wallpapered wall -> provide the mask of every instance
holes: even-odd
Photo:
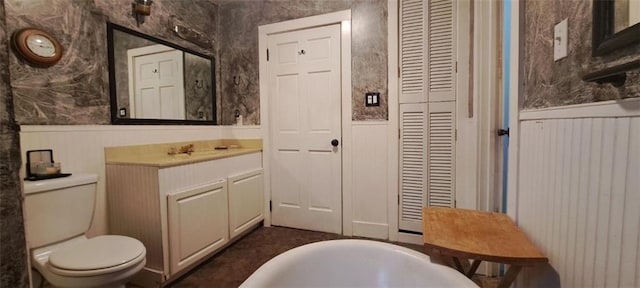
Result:
[[[9,54],[9,63],[16,114],[16,119],[19,124],[110,124],[106,26],[106,22],[109,21],[177,44],[208,55],[216,55],[215,38],[217,31],[216,20],[218,6],[211,1],[188,1],[156,0],[153,4],[151,14],[139,28],[132,16],[132,0],[97,0],[87,1],[57,0],[40,1],[34,0],[5,0],[7,32],[9,35],[21,28],[34,27],[43,29],[55,35],[65,48],[64,56],[58,64],[46,69],[30,67],[16,57],[14,52]],[[180,38],[172,31],[173,23],[195,30],[209,47],[202,47]]]
[[[247,123],[259,124],[259,91],[258,26],[304,17],[351,9],[352,15],[352,98],[353,107],[352,114],[353,120],[384,120],[388,119],[387,99],[387,0],[266,0],[264,1],[238,1],[220,2],[220,44],[222,103],[222,124],[232,124],[235,120],[234,113],[237,108]],[[381,92],[380,107],[364,107],[364,96],[366,92]]]
[[[0,61],[0,287],[28,287],[28,268],[22,212],[22,195],[19,171],[21,160],[18,127],[14,121],[14,114],[11,91],[9,85],[9,70],[7,61]],[[8,59],[7,37],[4,15],[4,3],[0,1],[0,59]]]
[[[54,34],[66,49],[61,61],[53,67],[42,69],[27,65],[10,52],[9,59],[12,92],[15,96],[16,120],[19,124],[109,124],[110,120],[106,28],[106,22],[110,21],[177,44],[202,53],[216,56],[217,78],[217,107],[222,107],[221,124],[234,124],[236,109],[243,115],[245,124],[259,124],[258,45],[257,26],[352,8],[352,74],[353,120],[387,119],[387,9],[385,0],[330,0],[324,1],[304,0],[224,1],[214,5],[215,0],[203,1],[192,0],[186,1],[156,0],[152,7],[152,15],[138,28],[131,14],[131,0],[103,0],[83,1],[61,0],[40,1],[34,0],[5,0],[8,35],[23,27],[41,28]],[[199,46],[176,36],[171,30],[173,22],[197,31],[206,44]],[[381,91],[381,106],[364,108],[364,92]]]
[[[636,97],[640,97],[640,70],[627,73],[627,80],[624,86],[617,88],[609,84],[599,84],[581,81],[581,77],[587,73],[640,58],[640,43],[601,57],[591,57],[592,5],[592,1],[562,0],[551,0],[549,1],[525,1],[525,26],[524,83],[524,109],[531,109]],[[553,37],[554,25],[568,17],[568,57],[555,62],[553,60]]]

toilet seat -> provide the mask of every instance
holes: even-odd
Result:
[[[57,250],[50,255],[47,265],[49,270],[57,275],[68,276],[78,276],[82,277],[105,274],[126,269],[137,264],[145,259],[146,251],[142,243],[136,239],[124,236],[112,235],[105,235],[92,238],[77,244]]]

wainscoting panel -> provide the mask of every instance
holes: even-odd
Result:
[[[519,182],[517,216],[518,224],[550,259],[550,266],[545,269],[525,269],[519,287],[616,287],[639,287],[640,280],[640,117],[596,117],[568,119],[534,119],[521,122]]]
[[[107,147],[203,140],[221,139],[221,126],[126,126],[104,125],[69,125],[65,126],[51,125],[44,126],[36,125],[22,125],[20,135],[22,157],[25,157],[26,150],[45,149],[53,149],[54,161],[62,163],[63,172],[77,173],[81,172],[94,173],[98,174],[98,181],[96,203],[96,209],[90,231],[90,235],[99,235],[107,233],[106,201],[105,168],[104,148]],[[227,134],[233,134],[233,128],[226,128]],[[23,164],[20,174],[24,175],[24,162],[27,160],[23,158]]]
[[[221,139],[262,139],[262,133],[261,126],[257,125],[247,125],[245,126],[218,126],[221,136],[220,134]]]
[[[353,122],[352,129],[353,160],[351,158],[352,168],[351,172],[352,178],[352,222],[353,236],[358,236],[384,239],[388,239],[389,229],[387,202],[388,195],[387,170],[388,166],[387,135],[388,123],[384,121],[363,121]]]

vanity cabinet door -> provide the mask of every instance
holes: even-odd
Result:
[[[230,237],[233,238],[239,235],[246,230],[256,224],[264,218],[263,183],[263,173],[262,168],[249,172],[231,176],[228,177],[229,189],[229,203]]]
[[[227,197],[227,184],[224,179],[214,183],[204,185],[167,196],[169,231],[169,250],[172,275],[208,255],[224,245],[229,241]]]

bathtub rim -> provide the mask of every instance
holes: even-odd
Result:
[[[359,239],[336,239],[334,240],[327,240],[310,243],[293,248],[275,256],[263,264],[248,277],[240,286],[242,288],[257,287],[261,287],[260,283],[265,283],[273,273],[277,272],[278,268],[284,265],[287,265],[295,259],[312,251],[327,246],[343,246],[348,247],[354,245],[366,245],[366,246],[399,252],[415,259],[425,264],[425,266],[430,266],[442,273],[449,274],[453,280],[460,283],[454,287],[480,287],[463,274],[453,268],[438,263],[434,263],[428,255],[406,247],[391,243],[373,240]]]

